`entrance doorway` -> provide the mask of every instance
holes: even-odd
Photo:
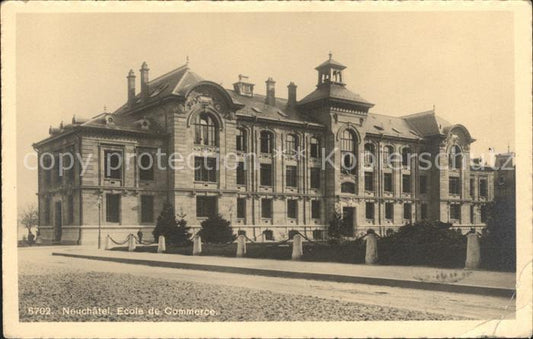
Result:
[[[55,204],[55,210],[54,217],[55,215],[54,222],[54,240],[58,242],[61,241],[62,229],[62,206],[61,201],[57,201]]]
[[[353,237],[356,223],[356,218],[355,207],[343,207],[343,235],[351,237]]]

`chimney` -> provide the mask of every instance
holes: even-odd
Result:
[[[269,105],[274,106],[275,104],[275,82],[270,76],[266,82],[266,96],[265,103]]]
[[[149,73],[149,69],[145,61],[143,63],[140,70],[141,84],[141,94],[144,98],[148,97],[148,89]]]
[[[127,81],[128,101],[128,106],[132,107],[135,102],[135,81],[136,77],[132,69],[131,68],[128,74],[127,79]]]
[[[289,107],[293,107],[296,105],[297,99],[297,86],[293,83],[295,82],[289,82],[291,83],[287,86],[288,88],[288,100],[287,104]]]

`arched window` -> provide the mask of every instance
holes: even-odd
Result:
[[[310,142],[310,157],[313,158],[320,158],[320,141],[319,139],[315,137],[311,137]]]
[[[370,143],[366,143],[364,147],[364,163],[365,167],[373,167],[375,160],[375,148],[374,144]]]
[[[260,149],[261,153],[272,153],[274,149],[274,138],[273,133],[272,133],[268,131],[262,131],[260,134]]]
[[[356,169],[356,137],[352,131],[347,129],[342,132],[341,138],[341,149],[342,169],[344,173],[354,173]]]
[[[195,144],[211,146],[217,146],[218,144],[217,126],[216,123],[210,114],[202,113],[197,116],[195,123]]]
[[[344,193],[350,193],[355,194],[355,184],[350,182],[343,182],[341,185],[341,192]]]
[[[244,129],[238,128],[236,134],[236,150],[239,151],[246,151],[247,147],[246,142],[246,132]]]
[[[291,155],[295,155],[298,150],[298,138],[297,136],[292,134],[288,134],[286,138],[286,154]]]
[[[391,167],[392,165],[393,160],[391,156],[393,153],[394,155],[394,149],[392,146],[388,145],[383,148],[383,164],[386,166]]]
[[[409,166],[410,164],[411,152],[410,148],[407,146],[403,148],[402,149],[402,166],[410,167]]]
[[[463,160],[462,152],[460,147],[456,145],[454,145],[450,148],[449,157],[449,167],[452,169],[461,169]]]

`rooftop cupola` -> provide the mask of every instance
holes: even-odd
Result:
[[[318,80],[317,87],[318,87],[324,84],[338,84],[344,86],[342,75],[342,71],[347,67],[342,64],[332,59],[332,54],[330,51],[329,55],[329,59],[324,62],[315,68],[318,72]]]

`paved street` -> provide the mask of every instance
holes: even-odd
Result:
[[[499,319],[513,316],[515,303],[505,298],[357,284],[269,277],[133,265],[54,256],[49,255],[58,247],[19,248],[19,274],[20,316],[22,321],[107,321],[111,320],[120,321],[144,320],[149,321],[217,321],[290,320],[405,320],[442,319]],[[162,314],[151,314],[157,308]]]

